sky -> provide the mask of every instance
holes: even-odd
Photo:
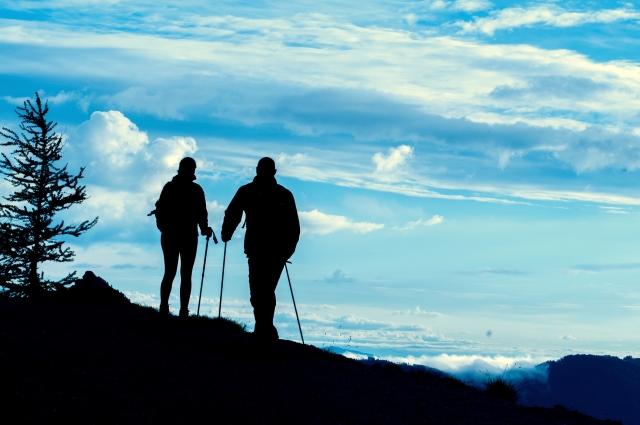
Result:
[[[77,255],[74,263],[44,265],[51,278],[90,269],[135,301],[157,307],[163,268],[159,237],[151,212],[164,184],[171,179],[182,156],[196,158],[198,182],[206,192],[210,222],[218,234],[225,209],[239,186],[252,180],[258,159],[269,155],[276,161],[278,182],[293,191],[303,231],[289,271],[307,343],[456,371],[479,366],[498,369],[533,364],[578,352],[640,357],[640,235],[638,178],[640,174],[640,65],[640,6],[633,2],[599,1],[512,2],[476,0],[374,1],[222,1],[0,0],[0,126],[18,130],[15,109],[37,92],[51,105],[49,116],[66,142],[63,160],[73,172],[84,166],[88,200],[60,217],[71,222],[100,217],[94,229],[67,242]],[[228,244],[222,314],[253,326],[241,229]],[[217,315],[223,246],[210,245],[203,291],[202,312]],[[277,289],[276,324],[283,339],[300,339],[285,273]],[[192,311],[196,309],[205,244],[201,237],[194,275]],[[178,281],[174,283],[171,308],[178,307]],[[13,189],[2,181],[0,195]]]

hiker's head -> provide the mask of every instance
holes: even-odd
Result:
[[[186,177],[190,177],[195,176],[196,164],[195,160],[189,157],[185,157],[180,161],[179,165],[178,174]]]
[[[274,160],[268,157],[263,157],[265,158],[260,159],[257,166],[256,170],[257,176],[274,176],[276,173],[275,163]]]

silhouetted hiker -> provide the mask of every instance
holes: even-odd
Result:
[[[271,158],[266,157],[259,160],[256,170],[257,175],[252,182],[240,187],[226,210],[221,235],[223,242],[229,242],[245,211],[246,231],[244,249],[248,258],[250,291],[251,295],[250,300],[254,310],[255,323],[254,334],[259,342],[270,342],[278,339],[278,333],[273,323],[276,304],[275,289],[286,262],[294,253],[299,239],[300,227],[294,198],[290,191],[277,183],[275,177],[276,172],[275,163]]]
[[[197,251],[198,239],[197,225],[203,235],[209,237],[213,234],[213,230],[208,226],[208,216],[204,192],[198,184],[194,183],[195,178],[196,162],[191,157],[185,157],[180,161],[178,173],[173,179],[164,186],[159,199],[156,203],[156,216],[158,229],[162,232],[161,242],[164,258],[165,271],[161,286],[161,296],[160,313],[166,315],[170,312],[168,302],[179,259],[181,260],[180,317],[187,317],[192,284],[191,277]]]

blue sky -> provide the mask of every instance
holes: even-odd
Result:
[[[50,102],[51,114],[68,143],[64,158],[73,170],[85,165],[88,201],[64,217],[71,221],[100,216],[99,224],[83,237],[69,241],[78,255],[75,264],[46,266],[52,276],[89,268],[137,301],[157,306],[162,264],[158,230],[146,215],[185,154],[198,159],[198,180],[207,194],[211,222],[219,229],[224,209],[239,186],[251,180],[258,158],[271,155],[277,162],[278,178],[296,197],[304,232],[290,268],[306,339],[319,346],[334,345],[399,360],[409,360],[453,370],[479,360],[495,366],[532,363],[577,352],[640,356],[640,227],[638,223],[640,150],[640,70],[638,66],[640,9],[632,2],[564,1],[519,3],[476,0],[337,2],[284,1],[222,2],[26,1],[0,1],[0,125],[17,128],[14,108],[37,91]],[[228,265],[223,308],[226,315],[252,323],[241,233],[228,246]],[[211,247],[203,296],[207,313],[217,308],[222,247]],[[297,339],[297,329],[285,279],[280,281],[277,320],[282,337]],[[204,244],[202,240],[193,279],[199,285]]]

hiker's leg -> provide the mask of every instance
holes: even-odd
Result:
[[[188,314],[188,307],[192,286],[192,273],[197,251],[198,238],[197,234],[183,237],[180,246],[180,256],[181,264],[180,268],[181,280],[180,292],[181,314],[184,315]]]
[[[274,340],[279,338],[277,330],[273,324],[273,322],[276,306],[276,298],[275,291],[284,267],[284,262],[277,260],[270,260],[267,269],[267,278],[265,292],[265,319],[267,322],[270,335]]]
[[[163,312],[168,313],[168,302],[172,287],[172,284],[177,271],[178,260],[179,256],[179,250],[175,238],[167,234],[163,233],[161,236],[161,245],[163,252],[165,270],[161,285],[161,298],[160,311]]]
[[[261,336],[277,339],[278,336],[277,331],[273,325],[273,320],[276,304],[275,290],[281,273],[284,266],[284,262],[279,262],[267,257],[254,257],[249,259],[249,277],[251,297],[250,300],[254,310],[254,315],[256,323],[254,333]]]
[[[250,293],[250,301],[254,311],[255,325],[254,334],[259,335],[263,334],[266,329],[265,326],[264,290],[265,286],[265,262],[263,258],[259,257],[248,257]]]

